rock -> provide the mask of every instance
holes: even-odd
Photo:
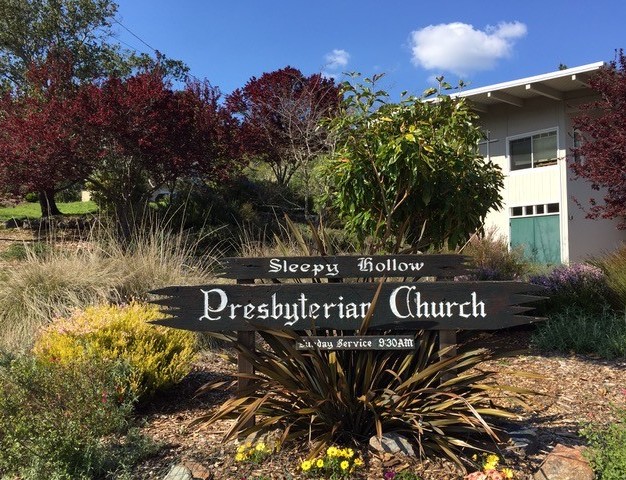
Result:
[[[568,447],[559,443],[548,455],[539,469],[533,476],[533,480],[594,480],[594,473],[589,463],[582,454],[584,447]]]
[[[384,433],[380,440],[376,435],[370,438],[369,444],[372,449],[378,452],[383,452],[395,454],[399,453],[406,456],[416,456],[412,446],[406,438],[396,433]]]
[[[190,460],[186,460],[183,462],[183,466],[188,469],[192,476],[193,480],[208,480],[212,477],[210,471],[202,464],[196,461]]]
[[[194,480],[191,472],[186,466],[182,465],[174,465],[169,471],[167,475],[165,476],[163,480]]]
[[[509,437],[509,444],[506,448],[520,455],[530,455],[535,454],[538,450],[539,445],[537,433],[535,430],[529,429],[507,429],[506,432]]]

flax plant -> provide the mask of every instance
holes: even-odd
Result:
[[[236,351],[254,366],[254,373],[238,375],[249,381],[247,386],[239,390],[213,413],[195,420],[194,425],[226,419],[235,419],[224,440],[259,432],[282,431],[280,442],[311,442],[313,457],[330,444],[361,445],[375,435],[380,437],[385,433],[396,432],[411,440],[417,447],[421,457],[446,455],[460,464],[460,453],[465,449],[482,450],[488,443],[498,441],[498,433],[492,422],[498,418],[512,419],[517,416],[511,409],[495,405],[494,398],[507,398],[507,405],[524,405],[524,390],[495,384],[492,372],[477,369],[482,362],[492,358],[492,354],[483,348],[447,357],[439,357],[447,352],[437,351],[436,332],[424,331],[415,334],[415,349],[408,351],[343,351],[297,350],[295,344],[302,337],[294,332],[263,330],[259,332],[267,346],[255,351],[235,342]],[[200,392],[225,386],[215,383],[204,386]],[[250,421],[254,416],[257,422],[252,426]]]

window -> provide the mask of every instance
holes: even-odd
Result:
[[[512,207],[510,210],[510,214],[512,217],[531,216],[559,213],[560,208],[558,203],[551,203],[549,204],[530,205],[524,206]]]
[[[513,139],[509,141],[510,166],[511,170],[519,170],[523,169],[534,168],[556,164],[557,158],[557,131],[553,130],[532,135]]]

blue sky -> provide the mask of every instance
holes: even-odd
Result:
[[[442,74],[454,85],[461,78],[473,88],[553,71],[562,63],[570,67],[613,59],[615,48],[626,48],[626,2],[619,0],[588,2],[578,0],[476,1],[451,1],[433,2],[401,0],[374,1],[318,0],[314,2],[294,0],[119,0],[118,20],[140,39],[118,25],[114,25],[124,46],[151,53],[149,46],[188,64],[194,76],[207,79],[226,93],[244,85],[250,77],[290,65],[308,74],[319,72],[341,79],[343,72],[359,72],[366,76],[385,72],[382,85],[397,98],[403,89],[417,95],[433,84],[433,78]]]

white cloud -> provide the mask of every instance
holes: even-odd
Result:
[[[325,57],[326,64],[326,68],[330,70],[335,70],[340,69],[346,67],[349,61],[350,55],[348,52],[342,49],[335,49],[331,52],[326,54]]]
[[[475,71],[486,70],[493,68],[497,60],[510,56],[516,40],[525,36],[527,32],[527,28],[525,24],[516,21],[500,23],[496,26],[487,26],[484,31],[479,30],[468,24],[457,22],[447,24],[431,25],[411,33],[410,39],[412,51],[412,62],[417,65],[429,70],[438,70],[451,72],[461,76]]]

